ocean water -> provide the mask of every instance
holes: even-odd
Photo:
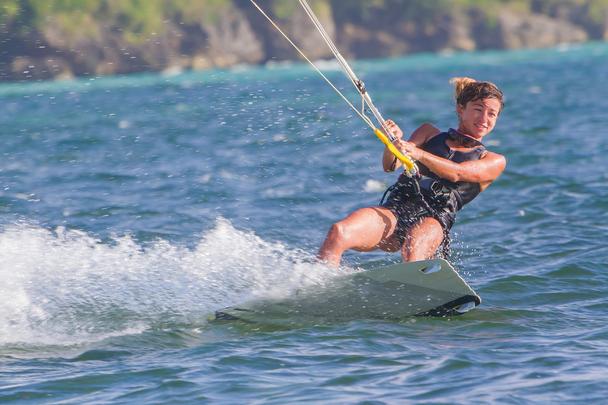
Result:
[[[305,65],[295,64],[174,75],[141,75],[47,83],[0,84],[0,402],[7,403],[402,403],[602,403],[608,395],[608,158],[608,97],[608,45],[599,43],[540,50],[414,56],[354,63],[383,114],[397,121],[407,133],[427,120],[444,129],[456,124],[449,77],[465,75],[496,82],[506,93],[506,107],[486,145],[509,158],[505,174],[460,213],[453,231],[453,264],[484,300],[480,307],[462,316],[445,318],[359,319],[276,328],[265,325],[208,321],[215,310],[256,299],[290,297],[301,288],[321,288],[330,280],[358,270],[399,261],[399,255],[379,252],[346,254],[343,269],[331,270],[315,262],[314,256],[330,225],[358,207],[375,204],[398,174],[385,174],[380,167],[381,144],[339,97]],[[335,65],[324,62],[327,75],[359,105],[358,99]]]

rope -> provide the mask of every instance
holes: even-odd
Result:
[[[363,82],[358,78],[345,59],[341,54],[309,5],[305,0],[299,0],[301,5],[334,55],[340,66],[362,97],[362,108],[360,112],[348,99],[283,31],[261,7],[257,3],[255,0],[249,0],[255,7],[289,43],[312,67],[348,105],[373,131],[374,133],[399,160],[403,163],[406,168],[406,173],[411,176],[417,174],[418,170],[412,159],[405,155],[394,146],[392,142],[396,139],[388,129],[383,118],[378,110],[373,103],[369,94],[366,90]],[[379,123],[384,131],[384,133],[377,128],[369,117],[365,113],[365,104],[368,107]]]
[[[361,95],[362,99],[362,114],[364,114],[364,106],[367,105],[370,109],[377,120],[384,130],[392,143],[396,139],[386,127],[385,121],[373,103],[370,96],[367,92],[363,81],[359,79],[340,52],[323,26],[306,0],[298,0],[311,20],[332,52],[345,73],[350,79],[354,86]]]
[[[372,121],[366,116],[360,113],[359,111],[346,97],[327,77],[304,53],[283,31],[264,11],[256,2],[255,0],[249,0],[260,12],[273,26],[294,48],[313,68],[336,92],[351,108],[356,113],[360,116],[363,120],[372,130],[376,129]]]
[[[345,59],[341,54],[329,35],[326,31],[309,5],[305,0],[298,0],[307,14],[336,58],[341,67],[354,85],[357,90],[361,92],[361,89],[357,86],[357,82],[361,82],[360,81]]]

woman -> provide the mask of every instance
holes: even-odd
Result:
[[[404,261],[414,261],[432,258],[441,247],[445,255],[449,244],[449,231],[453,224],[456,212],[489,186],[503,171],[506,165],[504,156],[487,150],[480,141],[491,132],[503,107],[503,93],[491,82],[479,82],[469,78],[456,78],[451,80],[455,87],[456,107],[458,118],[458,129],[442,132],[430,124],[424,124],[415,130],[408,141],[402,141],[402,130],[391,120],[387,120],[387,127],[396,138],[393,145],[418,162],[420,177],[412,178],[403,173],[395,184],[387,190],[388,198],[377,206],[364,208],[357,210],[332,226],[319,252],[319,258],[330,265],[339,266],[343,252],[349,249],[360,251],[369,251],[377,249],[393,252],[400,249]],[[393,171],[402,165],[386,147],[383,156],[384,171]]]

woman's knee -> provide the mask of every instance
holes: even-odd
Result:
[[[335,242],[333,243],[339,243],[341,244],[347,241],[347,233],[346,229],[348,225],[344,221],[340,221],[331,225],[328,234],[328,238]]]

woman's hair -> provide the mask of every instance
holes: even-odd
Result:
[[[469,102],[489,98],[495,98],[501,103],[501,111],[504,106],[503,93],[495,84],[488,82],[477,81],[474,79],[467,77],[455,77],[450,80],[450,83],[454,85],[455,89],[455,98],[458,105],[465,106]]]

